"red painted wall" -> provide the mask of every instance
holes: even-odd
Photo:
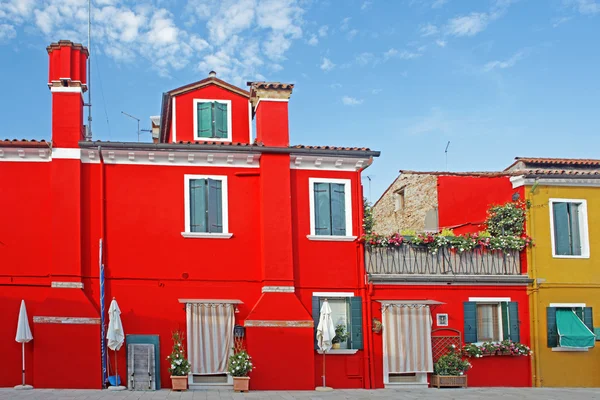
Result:
[[[232,142],[243,143],[249,143],[249,132],[250,128],[249,111],[249,103],[248,98],[215,85],[209,85],[199,89],[175,96],[176,107],[175,115],[176,113],[175,121],[171,121],[171,126],[169,136],[169,141],[173,143],[173,127],[175,123],[176,136],[175,141],[180,142],[194,141],[194,110],[193,100],[198,99],[221,100],[231,100],[232,110]]]
[[[463,303],[469,300],[469,297],[509,297],[513,301],[518,301],[520,329],[520,341],[529,346],[530,329],[528,299],[526,287],[519,286],[404,286],[381,285],[375,288],[371,305],[374,318],[381,320],[381,304],[376,300],[433,300],[446,303],[438,306],[432,306],[433,329],[438,328],[436,324],[436,313],[447,313],[449,320],[449,328],[456,329],[464,334],[464,322]],[[530,357],[501,357],[496,356],[483,359],[468,359],[474,365],[471,371],[467,372],[469,386],[476,387],[486,386],[507,387],[531,387]],[[374,351],[372,365],[376,376],[375,387],[383,387],[383,331],[378,334],[369,332],[373,339]]]
[[[509,177],[446,176],[438,176],[438,215],[440,228],[451,227],[456,234],[472,232],[477,232],[484,229],[482,225],[486,218],[486,213],[491,205],[503,204],[512,201],[512,195],[516,192],[520,194],[520,199],[524,198],[523,188],[513,189]]]

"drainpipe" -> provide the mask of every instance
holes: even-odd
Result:
[[[541,376],[539,356],[540,349],[539,330],[540,332],[539,321],[539,310],[538,303],[539,287],[537,269],[537,264],[535,260],[536,250],[532,248],[527,250],[529,253],[531,262],[528,266],[531,272],[531,277],[533,280],[532,301],[533,315],[533,342],[534,351],[532,361],[533,361],[534,379],[533,385],[536,387],[541,387]],[[534,193],[537,182],[531,187],[530,196],[531,200],[529,228],[532,238],[535,237],[534,229],[535,225],[533,222],[535,209],[534,200]]]
[[[100,305],[101,339],[101,351],[102,373],[102,386],[106,388],[107,374],[107,351],[105,338],[106,334],[105,329],[105,308],[104,265],[104,254],[103,250],[106,246],[104,238],[105,234],[105,225],[104,216],[105,212],[104,189],[104,161],[101,146],[98,146],[98,150],[100,163],[100,209],[99,213],[100,225],[99,254],[99,267]]]

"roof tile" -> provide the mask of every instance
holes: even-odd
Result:
[[[43,140],[43,139],[39,141],[35,140],[19,139],[5,139],[0,141],[0,147],[48,147],[52,144]]]

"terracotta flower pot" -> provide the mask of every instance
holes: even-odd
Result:
[[[183,391],[187,390],[188,381],[188,377],[186,376],[171,376],[172,386],[172,390],[176,391]]]
[[[340,349],[340,343],[333,343],[332,345],[332,349]]]
[[[235,392],[248,392],[249,390],[249,382],[250,378],[248,377],[233,377],[233,388]]]

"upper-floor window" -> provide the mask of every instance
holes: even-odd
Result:
[[[311,231],[308,239],[319,240],[353,240],[356,238],[352,234],[352,220],[351,187],[350,180],[342,179],[333,179],[309,178],[310,204],[310,225]]]
[[[401,211],[404,209],[405,203],[405,189],[403,188],[394,192],[394,211],[396,212]]]
[[[232,236],[228,231],[227,183],[227,176],[185,175],[185,232],[181,233],[185,237],[212,237],[227,238]]]
[[[587,205],[585,200],[561,199],[550,199],[550,210],[552,249],[554,257],[578,257],[585,258],[589,257],[589,252],[587,222]]]
[[[511,302],[509,298],[469,298],[469,302],[463,303],[464,311],[464,335],[466,343],[497,342],[508,339],[518,342],[519,338],[518,305],[516,302]]]
[[[194,99],[194,136],[196,140],[204,140],[209,139],[212,141],[231,141],[231,100],[214,100]]]

